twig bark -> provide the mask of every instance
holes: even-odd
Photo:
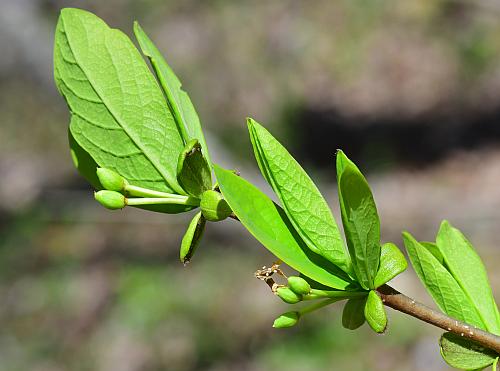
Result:
[[[434,310],[410,298],[387,285],[384,285],[377,289],[379,295],[385,305],[447,331],[462,337],[467,338],[479,344],[500,354],[500,336],[487,332],[469,324],[454,319],[440,312]]]

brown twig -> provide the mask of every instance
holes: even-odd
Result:
[[[434,310],[412,299],[387,285],[384,285],[376,289],[383,302],[387,306],[430,324],[457,335],[471,340],[479,344],[500,354],[500,336],[498,336],[461,321],[457,320],[442,313]],[[276,284],[273,279],[265,279],[270,287],[274,287]],[[238,221],[238,217],[233,213],[229,216]]]
[[[458,320],[452,318],[440,312],[434,310],[410,298],[387,285],[382,285],[377,291],[383,302],[387,306],[416,318],[462,337],[467,338],[479,344],[500,354],[500,336],[495,335]]]

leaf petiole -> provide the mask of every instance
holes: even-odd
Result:
[[[175,199],[184,200],[188,198],[187,196],[157,191],[133,185],[127,184],[124,189],[124,190],[128,195],[136,197],[157,198],[162,198]]]
[[[126,204],[130,206],[152,205],[169,204],[183,205],[198,206],[200,202],[200,200],[196,198],[185,196],[180,196],[176,197],[144,198],[126,198]]]
[[[347,291],[332,290],[332,291],[328,290],[312,289],[309,294],[303,296],[303,300],[310,300],[326,298],[334,298],[340,300],[347,299],[355,297],[363,297],[367,295],[367,292],[363,291],[355,291],[351,292]]]

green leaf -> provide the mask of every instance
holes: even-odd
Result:
[[[444,333],[440,339],[440,344],[441,354],[443,358],[450,366],[461,369],[468,370],[482,369],[494,363],[498,355],[494,352],[455,334],[451,333]]]
[[[71,112],[70,130],[75,140],[95,161],[98,165],[116,171],[132,184],[159,191],[185,193],[176,181],[176,167],[179,154],[183,148],[183,141],[179,134],[173,118],[167,107],[162,92],[142,57],[127,36],[118,30],[109,28],[101,19],[86,11],[68,8],[62,10],[56,29],[54,57],[54,75],[58,89],[65,98]]]
[[[311,250],[319,254],[339,267],[346,272],[350,272],[350,259],[335,221],[328,205],[316,186],[301,166],[281,144],[263,127],[252,119],[247,120],[251,140],[257,162],[264,177],[276,193],[290,221],[297,232]]]
[[[367,322],[374,331],[378,333],[384,333],[387,326],[387,318],[386,314],[382,300],[378,294],[373,290],[371,290],[368,295],[366,301],[364,312],[365,317]]]
[[[343,327],[347,329],[354,330],[362,326],[365,321],[365,317],[364,310],[366,302],[366,298],[354,298],[348,300],[345,305],[343,310],[342,319],[342,323]]]
[[[190,223],[187,229],[181,243],[180,254],[180,259],[182,263],[187,264],[191,259],[202,237],[205,228],[206,220],[199,211],[193,218]]]
[[[354,270],[359,281],[363,288],[368,289],[374,288],[374,281],[379,265],[381,249],[380,244],[380,223],[375,203],[370,189],[366,180],[359,170],[345,155],[342,151],[337,151],[337,165],[342,171],[338,180],[339,196],[343,225],[349,251],[351,257]]]
[[[409,233],[405,232],[403,235],[403,240],[412,264],[419,278],[440,309],[445,313],[454,318],[484,329],[485,326],[474,307],[453,277],[446,268],[441,265],[434,255],[412,237]]]
[[[252,235],[276,256],[291,267],[315,281],[332,288],[343,289],[354,286],[345,273],[328,261],[317,254],[311,252],[295,231],[285,212],[268,197],[253,185],[235,174],[214,164],[215,173],[220,187],[225,199],[241,222]]]
[[[423,241],[419,243],[426,248],[440,263],[440,264],[444,265],[444,259],[436,243]]]
[[[498,356],[497,359],[496,357],[492,365],[492,371],[497,371],[498,368],[499,358]]]
[[[381,248],[380,265],[377,274],[375,278],[374,283],[375,288],[379,287],[388,282],[399,274],[406,270],[408,264],[404,256],[396,245],[392,243],[384,243]]]
[[[191,139],[197,139],[200,143],[205,157],[210,165],[211,163],[209,153],[198,116],[192,103],[187,93],[181,88],[182,84],[167,63],[160,52],[140,26],[138,22],[134,22],[134,32],[143,53],[149,59],[168,102],[168,105],[172,113],[180,133],[183,137],[185,144]]]
[[[471,244],[458,229],[452,227],[449,222],[443,221],[437,236],[437,245],[444,259],[445,264],[450,272],[474,306],[485,325],[487,330],[496,334],[500,334],[500,321],[497,308],[483,263]]]
[[[102,185],[101,185],[96,173],[98,166],[92,157],[77,143],[72,134],[70,130],[68,130],[68,136],[70,149],[70,153],[74,164],[78,171],[95,189],[99,190],[103,189]]]
[[[211,189],[212,185],[211,170],[207,161],[203,155],[201,150],[201,146],[197,139],[190,140],[179,156],[177,168],[177,180],[187,194],[200,199],[201,194],[207,190]]]

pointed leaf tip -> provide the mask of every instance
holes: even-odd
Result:
[[[254,120],[249,117],[247,124],[256,160],[263,176],[272,188],[278,197],[284,210],[295,230],[310,250],[333,263],[347,274],[351,272],[350,260],[338,228],[329,206],[312,180],[306,172],[281,143],[265,128]]]

